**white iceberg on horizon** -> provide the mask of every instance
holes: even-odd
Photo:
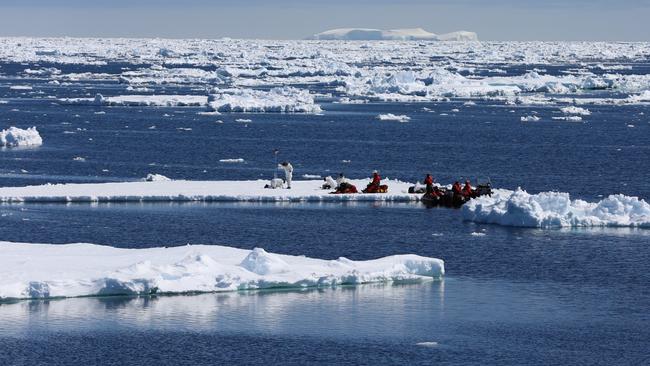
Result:
[[[340,28],[328,30],[314,35],[308,39],[321,40],[396,40],[400,41],[417,40],[446,41],[478,41],[478,36],[475,32],[461,31],[453,32],[439,35],[427,31],[421,28],[396,29],[388,30],[384,30],[369,28]]]

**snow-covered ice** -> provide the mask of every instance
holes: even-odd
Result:
[[[523,116],[519,119],[523,122],[535,122],[540,120],[541,118],[538,116],[534,115],[530,115],[528,116]]]
[[[408,193],[408,189],[412,184],[396,180],[385,179],[381,182],[388,185],[389,189],[388,193],[372,194],[331,194],[332,190],[321,190],[323,180],[298,180],[292,182],[292,189],[264,189],[269,180],[237,181],[193,181],[179,180],[165,181],[155,180],[147,182],[95,183],[69,184],[51,184],[21,187],[0,187],[0,202],[10,203],[31,202],[130,202],[153,201],[256,201],[265,202],[288,201],[397,201],[402,202],[417,201],[421,195]],[[371,179],[355,179],[349,181],[361,190]]]
[[[171,181],[171,179],[161,174],[149,173],[143,180],[147,182],[152,182],[167,181]]]
[[[560,108],[561,112],[565,114],[571,115],[577,115],[586,116],[591,115],[591,113],[588,109],[580,107],[572,106],[566,106],[568,107],[564,107]]]
[[[402,123],[410,121],[410,117],[406,115],[397,115],[390,113],[386,114],[381,114],[377,116],[378,119],[382,121],[393,121],[402,122]]]
[[[43,141],[36,127],[26,128],[28,129],[23,129],[12,126],[7,129],[0,131],[0,146],[7,147],[32,146],[38,146],[42,145]]]
[[[282,255],[270,253],[260,248],[248,250],[212,245],[190,245],[177,247],[140,249],[125,249],[89,244],[75,244],[59,245],[0,242],[0,299],[15,299],[118,295],[140,295],[171,293],[215,292],[280,288],[332,287],[340,285],[379,282],[409,282],[441,279],[444,274],[444,262],[439,259],[410,254],[390,256],[366,261],[353,261],[342,257],[335,260],[314,259],[301,256]]]
[[[298,113],[317,113],[321,112],[320,106],[314,103],[314,98],[308,91],[290,87],[284,87],[280,88],[274,88],[268,91],[245,89],[215,89],[208,99],[208,104],[211,110],[221,112],[275,112]]]
[[[612,195],[598,202],[588,202],[578,199],[572,200],[568,193],[552,192],[544,192],[536,194],[530,194],[523,190],[515,191],[496,189],[491,197],[485,196],[472,200],[462,207],[462,215],[465,220],[480,223],[486,223],[510,226],[547,228],[556,227],[629,227],[650,228],[650,205],[645,200],[620,194]]]
[[[62,98],[58,101],[63,104],[68,104],[118,106],[165,106],[169,107],[176,106],[207,106],[208,97],[199,95],[124,95],[105,97],[98,93],[94,98]]]

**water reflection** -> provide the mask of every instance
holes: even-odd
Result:
[[[78,298],[43,301],[25,301],[0,305],[0,322],[5,336],[26,336],[35,332],[63,331],[74,332],[100,331],[108,329],[121,330],[126,329],[176,331],[242,333],[251,334],[263,333],[318,336],[324,334],[337,337],[345,335],[352,336],[361,334],[365,337],[382,337],[388,334],[408,334],[410,328],[419,326],[421,319],[413,314],[439,314],[444,311],[444,281],[416,284],[377,284],[326,289],[241,292],[179,296]]]

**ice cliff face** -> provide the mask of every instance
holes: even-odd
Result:
[[[399,40],[403,41],[410,40],[456,41],[478,41],[477,33],[465,31],[460,31],[439,35],[426,31],[420,28],[385,30],[364,28],[340,28],[330,30],[313,35],[310,39],[321,40]]]

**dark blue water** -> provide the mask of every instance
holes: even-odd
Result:
[[[646,364],[650,356],[649,230],[625,229],[535,230],[463,223],[457,210],[427,209],[417,204],[274,204],[158,203],[152,204],[48,205],[0,205],[0,241],[57,243],[86,242],[130,248],[193,243],[229,245],[311,257],[366,259],[405,252],[445,259],[447,272],[445,281],[403,286],[377,285],[318,291],[293,291],[142,298],[94,298],[0,304],[0,365],[130,364],[264,364],[273,363],[302,364]],[[650,109],[646,106],[588,106],[592,114],[581,124],[552,121],[558,107],[523,107],[481,102],[469,107],[460,102],[404,104],[392,103],[345,105],[323,101],[323,116],[256,114],[199,115],[200,108],[173,108],[60,106],[44,96],[124,95],[126,84],[83,82],[57,87],[38,80],[11,79],[24,65],[0,64],[4,84],[33,85],[31,92],[0,88],[0,125],[38,128],[45,144],[37,149],[5,149],[0,152],[0,186],[65,182],[133,181],[153,172],[179,179],[252,179],[272,177],[274,147],[297,168],[295,175],[344,173],[353,177],[365,177],[375,168],[385,176],[413,181],[430,172],[443,183],[466,177],[490,178],[494,185],[507,188],[522,187],[532,192],[558,190],[593,201],[613,192],[650,198]],[[119,72],[122,63],[103,66],[56,66],[65,71]],[[190,86],[155,86],[156,93],[180,94],[197,93]],[[379,113],[408,114],[410,123],[378,122]],[[519,118],[535,111],[544,119],[536,123],[522,123]],[[245,164],[218,163],[223,158],[245,158]],[[422,347],[418,342],[438,342],[434,347]],[[238,118],[252,119],[251,123],[234,122]]]

